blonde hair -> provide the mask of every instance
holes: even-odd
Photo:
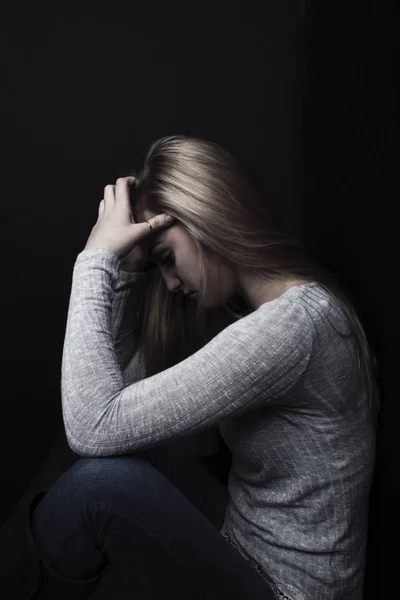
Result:
[[[370,407],[379,407],[379,389],[377,383],[378,363],[377,358],[359,317],[351,293],[343,287],[334,274],[317,262],[298,240],[284,231],[272,209],[230,153],[218,144],[196,137],[185,135],[170,135],[154,141],[142,156],[138,167],[129,172],[137,179],[131,198],[133,218],[137,221],[137,215],[145,209],[158,213],[166,212],[174,216],[196,245],[199,254],[200,274],[200,302],[196,303],[182,294],[169,293],[159,268],[150,271],[138,314],[140,325],[140,342],[147,377],[173,366],[194,353],[243,314],[245,307],[240,298],[234,297],[225,305],[217,309],[203,309],[202,302],[207,292],[207,270],[216,259],[221,259],[271,281],[281,277],[299,279],[318,283],[333,296],[350,320],[355,337],[358,361],[357,378],[366,384]]]

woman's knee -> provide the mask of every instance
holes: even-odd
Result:
[[[120,457],[80,458],[63,474],[46,494],[47,500],[51,499],[56,503],[77,504],[106,501],[112,496],[121,495],[128,488],[137,488],[136,480],[142,485],[144,480],[149,476],[149,466],[145,459],[139,456],[124,456]]]

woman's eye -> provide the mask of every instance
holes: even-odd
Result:
[[[174,257],[172,252],[170,251],[169,251],[163,255],[162,258],[162,264],[166,264],[170,266],[172,266],[174,263]]]

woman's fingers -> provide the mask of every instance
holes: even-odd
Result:
[[[115,190],[116,186],[110,184],[105,186],[104,191],[104,207],[107,212],[113,208],[115,201]]]
[[[117,179],[116,184],[114,191],[115,195],[118,205],[122,207],[124,211],[128,210],[131,214],[130,191],[129,186],[134,182],[135,178],[133,177],[122,177]],[[133,216],[132,220],[133,222]]]
[[[129,186],[133,184],[136,179],[131,176],[118,178],[115,185],[107,185],[104,189],[104,200],[100,203],[99,210],[99,216],[104,213],[104,217],[111,213],[118,215],[118,219],[123,223],[129,221],[135,229],[135,243],[146,242],[150,241],[152,235],[165,229],[175,223],[176,219],[172,216],[161,213],[143,222],[135,222],[133,218],[130,201],[130,191]]]
[[[142,229],[138,232],[138,241],[141,241],[160,231],[165,229],[175,223],[176,221],[172,216],[162,213],[153,217],[147,221],[145,221],[135,224]],[[152,228],[148,227],[150,222],[151,227]]]

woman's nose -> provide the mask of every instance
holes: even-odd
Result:
[[[171,275],[164,275],[164,280],[167,287],[168,291],[172,293],[177,292],[180,290],[182,284],[180,280],[175,276]]]

